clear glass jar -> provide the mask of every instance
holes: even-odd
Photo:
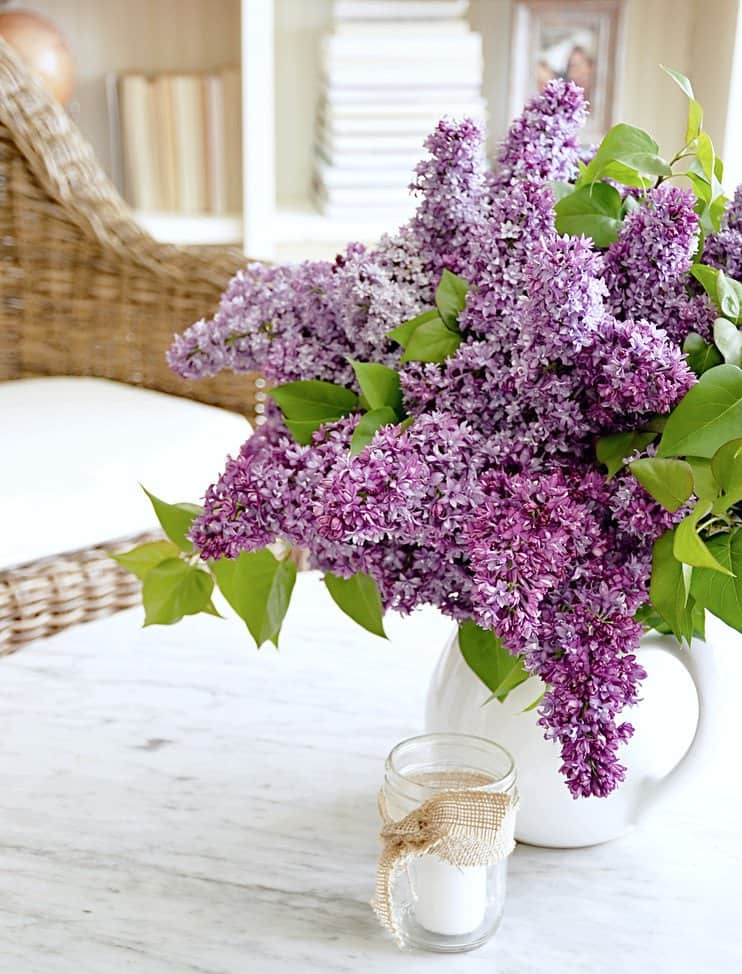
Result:
[[[507,860],[488,866],[456,867],[431,853],[413,858],[397,877],[393,893],[400,935],[406,945],[441,952],[461,952],[479,947],[492,937],[500,924],[505,904]],[[504,748],[487,739],[461,734],[431,734],[405,740],[394,747],[386,760],[381,806],[392,820],[399,820],[440,792],[460,789],[505,792],[517,801],[516,772],[513,758]]]

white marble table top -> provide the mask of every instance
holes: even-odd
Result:
[[[454,957],[400,952],[378,927],[368,905],[378,847],[375,797],[387,751],[398,739],[420,731],[426,682],[449,625],[431,613],[389,621],[390,643],[368,636],[339,614],[314,575],[300,577],[279,652],[252,649],[239,623],[208,618],[187,620],[178,627],[141,629],[138,609],[66,632],[1,661],[2,790],[0,800],[0,974],[243,974],[303,974],[309,972],[547,974],[681,974],[742,972],[742,855],[740,851],[737,726],[731,726],[729,751],[682,803],[623,839],[601,847],[567,852],[519,847],[511,860],[507,913],[496,939],[479,951]]]

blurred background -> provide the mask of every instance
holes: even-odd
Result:
[[[491,154],[515,113],[550,77],[568,77],[586,87],[593,109],[585,142],[596,141],[618,119],[646,128],[669,156],[682,146],[687,100],[658,66],[664,63],[691,77],[705,114],[705,125],[726,164],[727,189],[742,180],[742,132],[738,125],[742,79],[742,21],[737,0],[295,0],[29,0],[1,6],[0,31],[58,85],[57,93],[145,227],[162,241],[191,244],[239,244],[253,257],[288,259],[331,256],[350,238],[371,242],[403,221],[410,209],[405,188],[425,137],[441,114],[472,115],[486,123]]]

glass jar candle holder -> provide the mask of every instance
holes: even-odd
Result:
[[[432,853],[413,857],[395,878],[393,892],[398,938],[404,945],[442,952],[461,952],[479,947],[492,937],[500,924],[505,904],[507,858],[491,865],[456,866]],[[460,734],[432,734],[409,739],[396,745],[387,758],[380,802],[385,816],[397,822],[439,793],[455,791],[486,791],[507,793],[513,803],[517,803],[516,771],[512,757],[504,748],[486,739]]]

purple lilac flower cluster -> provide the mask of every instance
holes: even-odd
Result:
[[[258,370],[275,382],[318,378],[355,387],[348,357],[397,366],[411,426],[383,426],[357,457],[348,452],[357,414],[319,428],[310,447],[297,445],[275,407],[206,495],[205,514],[195,522],[192,538],[205,558],[233,557],[279,538],[308,549],[314,567],[347,577],[360,570],[375,578],[385,607],[406,611],[428,602],[459,622],[470,619],[493,631],[549,686],[539,709],[544,732],[561,746],[564,775],[574,796],[607,795],[625,775],[617,751],[633,732],[620,713],[637,700],[643,671],[634,658],[641,630],[633,616],[647,597],[653,543],[673,519],[625,472],[608,481],[594,459],[595,436],[629,428],[673,407],[694,381],[679,347],[690,330],[707,335],[713,314],[706,299],[688,290],[687,273],[698,239],[698,225],[689,194],[665,186],[650,192],[626,218],[616,243],[599,253],[588,240],[557,235],[549,181],[575,174],[585,105],[580,90],[557,80],[529,105],[510,130],[493,175],[483,167],[482,134],[472,122],[442,122],[426,143],[430,157],[419,166],[412,189],[421,199],[414,219],[371,251],[355,244],[334,261],[273,268],[251,264],[231,281],[214,320],[193,325],[171,347],[170,365],[186,377]],[[401,350],[385,333],[429,306],[444,267],[466,278],[471,287],[459,323],[463,344],[442,364],[399,363]],[[706,245],[727,266],[742,253],[742,197],[738,196],[721,233]]]

